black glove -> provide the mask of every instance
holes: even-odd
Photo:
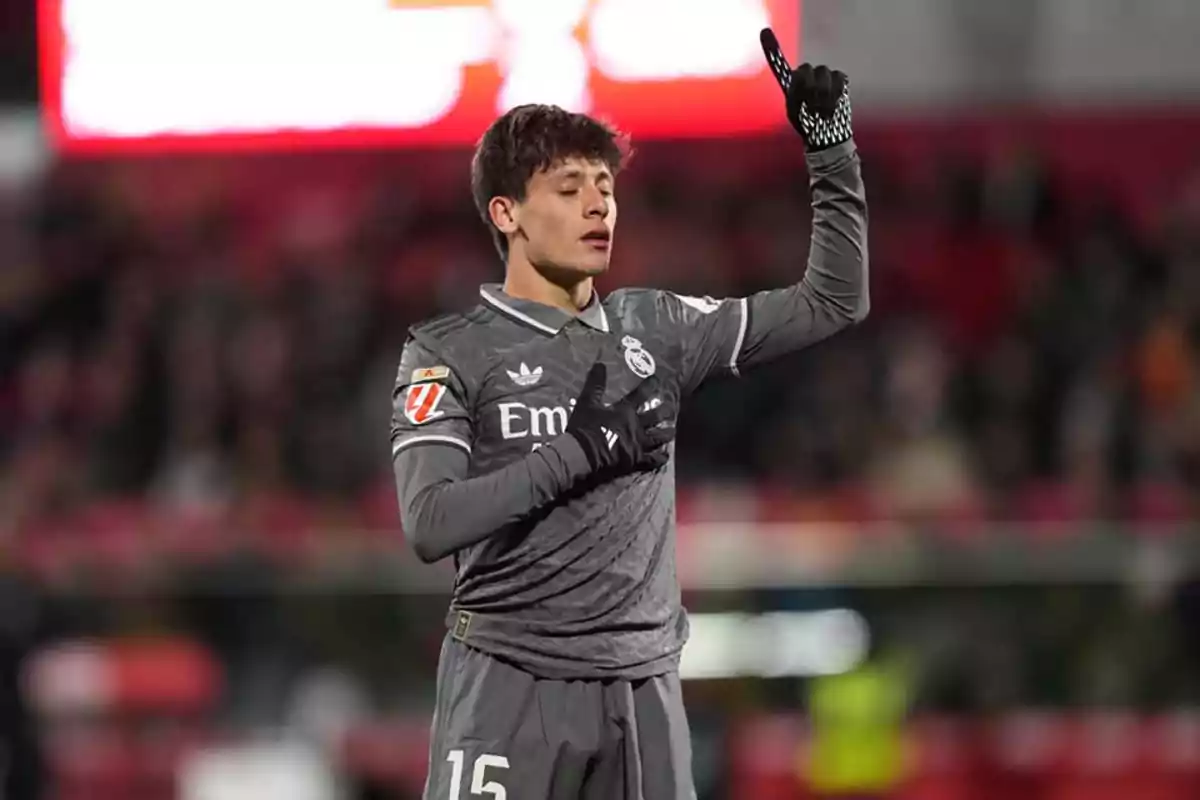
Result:
[[[816,152],[850,140],[853,136],[849,81],[844,73],[821,66],[814,67],[807,63],[794,70],[790,66],[773,32],[768,28],[761,31],[760,38],[764,53],[778,83],[785,94],[788,120],[803,138],[808,152]]]
[[[674,436],[666,394],[657,376],[645,379],[623,398],[612,405],[605,405],[603,399],[607,378],[607,370],[604,363],[597,361],[590,369],[567,426],[566,433],[575,437],[584,451],[593,471],[610,470],[626,471],[658,468],[669,460],[669,452],[665,446]]]

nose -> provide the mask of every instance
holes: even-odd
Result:
[[[585,206],[585,215],[589,218],[598,218],[602,219],[608,216],[608,198],[597,189],[592,188],[587,192]]]

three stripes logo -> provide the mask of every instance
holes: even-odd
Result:
[[[617,434],[608,428],[602,426],[601,429],[605,437],[608,447],[610,451],[614,448],[618,440]]]

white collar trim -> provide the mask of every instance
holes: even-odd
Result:
[[[558,329],[540,322],[532,317],[513,308],[481,287],[479,291],[482,298],[496,309],[535,328],[553,334],[557,333]],[[598,294],[593,290],[592,302],[597,303],[602,332],[610,332],[610,328],[606,313],[599,300]]]
[[[527,315],[511,307],[498,298],[492,296],[485,289],[481,288],[480,294],[484,300],[500,311],[533,327],[551,334],[556,334],[558,330],[550,326],[546,325]]]

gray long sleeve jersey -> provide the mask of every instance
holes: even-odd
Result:
[[[733,374],[814,343],[865,317],[869,307],[866,200],[856,147],[850,143],[807,156],[814,216],[807,268],[798,284],[739,299],[692,298],[654,289],[623,289],[593,301],[578,315],[508,296],[496,285],[481,286],[481,303],[469,311],[440,317],[412,327],[402,356],[395,390],[391,439],[403,530],[418,556],[427,563],[454,555],[456,572],[452,607],[491,623],[473,629],[469,643],[547,678],[640,678],[675,670],[688,630],[676,573],[674,464],[597,483],[588,480],[588,465],[579,444],[563,431],[590,364],[602,357],[608,365],[607,402],[616,400],[653,372],[685,398],[712,376]]]

